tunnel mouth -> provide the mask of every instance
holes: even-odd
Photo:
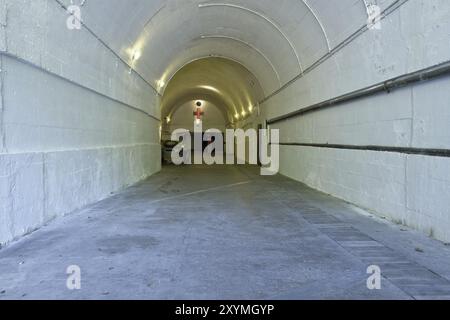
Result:
[[[257,128],[259,119],[259,102],[264,96],[263,90],[257,78],[243,65],[231,59],[220,57],[209,57],[196,60],[184,66],[172,77],[164,91],[161,103],[161,111],[163,120],[161,137],[162,143],[162,164],[172,164],[171,154],[173,150],[174,140],[182,143],[183,139],[175,139],[173,135],[177,130],[187,130],[190,134],[191,146],[195,145],[196,139],[201,140],[201,152],[216,143],[225,150],[227,142],[226,129]],[[220,136],[215,135],[210,132],[215,130]],[[216,149],[212,153],[216,157]],[[200,147],[194,151],[199,152]],[[223,144],[219,141],[223,139]],[[223,155],[223,151],[218,152]]]
[[[239,126],[239,122],[247,121],[257,109],[260,101],[264,96],[263,90],[257,78],[243,65],[231,59],[219,57],[210,57],[196,60],[182,67],[169,81],[162,95],[161,107],[162,119],[166,120],[164,126],[171,125],[172,128],[177,125],[173,120],[178,120],[175,114],[180,111],[180,108],[189,104],[193,112],[187,112],[188,108],[184,111],[183,119],[194,121],[193,115],[197,108],[202,109],[202,113],[207,116],[206,107],[215,108],[223,115],[223,121],[218,122],[222,127]]]

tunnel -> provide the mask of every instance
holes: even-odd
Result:
[[[443,0],[0,0],[0,262],[0,299],[336,299],[450,299],[450,1]],[[200,139],[202,153],[213,143],[224,147],[223,156],[237,149],[236,140],[228,141],[226,132],[245,132],[242,161],[173,164],[174,149],[188,141],[173,134],[180,129]],[[277,161],[276,171],[265,175],[261,149]],[[75,270],[81,271],[81,289],[66,282]],[[382,288],[366,279],[379,270]],[[220,134],[213,139],[204,138],[211,130]],[[185,156],[192,150],[182,145]],[[250,137],[254,131],[256,150]]]

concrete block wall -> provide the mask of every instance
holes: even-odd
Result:
[[[334,149],[328,148],[291,146],[281,146],[281,173],[305,183],[315,188],[371,210],[394,221],[413,227],[443,241],[450,242],[450,181],[449,176],[450,158],[410,155],[399,153]],[[450,27],[450,2],[441,0],[410,0],[383,20],[381,30],[370,30],[361,35],[312,71],[261,105],[264,118],[270,119],[313,104],[398,76],[450,60],[450,44],[448,31]],[[450,111],[450,77],[444,77],[397,90],[368,97],[274,124],[271,128],[280,128],[280,141],[286,143],[355,145],[360,146],[370,145],[392,147],[433,148],[450,149],[449,115]]]
[[[160,170],[160,151],[159,138],[160,124],[159,97],[145,79],[134,72],[109,49],[84,28],[70,31],[66,26],[67,13],[54,1],[40,0],[0,0],[0,119],[1,123],[0,182],[0,244],[5,244],[34,230],[56,217],[72,212],[90,203],[103,199],[115,191],[139,181]]]

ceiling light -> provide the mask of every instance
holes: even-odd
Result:
[[[162,89],[165,85],[165,81],[161,79],[162,80],[158,80],[157,83],[158,89]]]
[[[198,87],[206,90],[212,91],[216,93],[220,93],[220,91],[214,87],[205,85],[204,86],[200,86]]]
[[[141,56],[141,52],[139,50],[135,50],[135,52],[134,50],[131,58],[133,62],[137,61]]]

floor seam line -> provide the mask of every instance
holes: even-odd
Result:
[[[152,204],[166,201],[171,200],[187,197],[188,196],[200,194],[212,191],[220,190],[234,187],[241,186],[247,184],[249,184],[253,181],[247,181],[243,182],[238,183],[221,186],[204,189],[192,192],[179,195],[171,197],[160,199],[149,202],[149,204]]]

